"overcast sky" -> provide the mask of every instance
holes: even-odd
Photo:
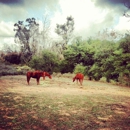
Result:
[[[124,6],[123,2],[126,1],[127,4],[130,0],[4,0],[0,0],[0,46],[1,46],[6,43],[12,43],[14,42],[14,38],[15,32],[13,31],[14,27],[14,23],[18,22],[19,20],[24,21],[28,18],[32,18],[33,17],[40,21],[41,20],[43,20],[46,15],[48,15],[50,19],[51,25],[51,31],[54,33],[55,28],[57,23],[62,24],[66,22],[66,18],[71,15],[74,19],[75,23],[75,35],[84,37],[85,38],[92,36],[92,35],[97,33],[97,32],[107,28],[112,29],[123,32],[124,31],[128,30],[130,24],[129,19],[123,16],[124,10],[125,12],[127,8]]]

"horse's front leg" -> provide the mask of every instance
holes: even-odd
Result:
[[[43,76],[43,80],[45,80],[45,76]]]
[[[40,78],[39,77],[35,79],[37,80],[37,85],[39,85],[39,82]]]
[[[29,86],[30,77],[27,77],[27,82]]]
[[[79,82],[81,86],[81,79],[79,79]]]

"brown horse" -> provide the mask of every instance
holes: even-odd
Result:
[[[82,85],[84,77],[85,76],[81,73],[77,73],[75,77],[73,79],[73,83],[76,79],[78,84],[78,80],[80,83],[80,85]]]
[[[41,71],[30,71],[29,72],[28,71],[26,75],[27,79],[28,86],[29,84],[30,78],[35,78],[37,82],[37,86],[39,83],[40,77],[43,77],[44,80],[46,75],[47,76],[50,78],[51,78],[51,75],[49,73]]]

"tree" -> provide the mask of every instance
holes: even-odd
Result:
[[[101,68],[98,63],[93,64],[88,70],[87,68],[87,75],[88,75],[90,80],[93,79],[97,81],[100,80],[101,76],[102,78],[102,73]]]
[[[103,30],[98,32],[98,33],[96,37],[101,40],[105,40],[112,41],[119,39],[123,37],[123,35],[114,30],[111,30],[106,28],[106,29]]]
[[[41,40],[43,45],[43,48],[46,49],[51,47],[51,41],[52,43],[50,36],[50,20],[48,15],[46,14],[42,20],[42,30],[40,36],[41,36]]]
[[[118,50],[120,53],[114,53],[118,56],[115,57],[118,58],[115,63],[116,67],[117,67],[116,70],[118,71],[120,78],[121,83],[122,81],[124,82],[125,80],[125,85],[126,85],[130,86],[130,41],[129,43],[130,39],[130,35],[126,35],[126,37],[122,39],[121,39]]]
[[[119,48],[123,50],[123,53],[130,53],[130,35],[128,34],[123,38],[121,39],[120,43]]]
[[[59,25],[58,23],[56,26],[55,32],[60,36],[62,37],[63,41],[62,45],[62,49],[65,50],[67,45],[70,40],[72,36],[72,33],[74,29],[74,18],[73,20],[72,16],[68,16],[70,17],[67,17],[67,22],[63,24]]]
[[[69,72],[73,72],[76,65],[77,66],[79,64],[83,65],[81,66],[86,66],[86,75],[87,73],[87,69],[88,69],[93,65],[94,61],[93,57],[94,53],[92,49],[91,51],[89,45],[86,41],[86,43],[79,38],[75,38],[77,39],[74,39],[73,43],[70,45],[68,47],[65,51],[64,49],[64,58],[63,62],[64,64],[62,66],[62,73]]]
[[[13,30],[16,31],[15,38],[15,42],[17,42],[21,44],[21,60],[26,63],[31,59],[33,53],[34,54],[35,54],[36,48],[36,46],[30,46],[30,43],[29,45],[31,38],[33,43],[37,43],[38,42],[38,38],[39,24],[37,24],[35,18],[27,18],[26,21],[29,24],[25,25],[23,23],[23,21],[17,21],[19,22],[14,24],[14,26],[17,28]]]

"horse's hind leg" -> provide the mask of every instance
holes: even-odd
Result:
[[[81,86],[82,86],[82,84],[83,80],[81,78],[79,81]]]
[[[83,78],[81,81],[81,84],[83,84]]]
[[[77,81],[77,85],[78,83],[78,79],[76,79]]]

